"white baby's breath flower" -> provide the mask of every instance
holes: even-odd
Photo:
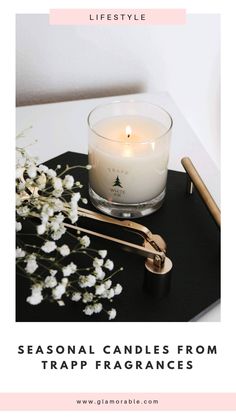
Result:
[[[71,220],[71,221],[73,225],[76,221],[77,223],[78,218],[79,218],[78,216],[77,209],[73,209],[71,210],[70,210],[68,215],[70,220]]]
[[[100,313],[103,307],[101,303],[95,303],[93,306],[94,313]]]
[[[123,288],[122,287],[120,284],[116,284],[115,289],[114,287],[114,291],[115,295],[119,295],[122,291]]]
[[[72,271],[72,273],[75,273],[77,269],[77,267],[72,261],[70,264],[70,267]]]
[[[47,171],[47,175],[49,178],[53,178],[56,177],[56,172],[52,169],[48,169]]]
[[[77,267],[72,261],[70,264],[62,268],[63,275],[66,277],[67,277],[76,272],[77,268]]]
[[[49,220],[49,216],[46,214],[42,212],[41,213],[40,218],[42,222],[42,224],[47,224],[48,220]]]
[[[111,271],[112,269],[113,271],[114,265],[113,261],[109,260],[111,259],[107,259],[104,265],[105,268]]]
[[[98,252],[99,256],[101,256],[101,258],[104,258],[102,259],[106,258],[107,254],[107,250],[100,250]]]
[[[112,282],[110,279],[106,281],[105,280],[104,285],[107,291],[111,286],[112,284]]]
[[[22,230],[22,226],[21,222],[16,222],[16,231],[18,232]]]
[[[28,206],[22,206],[17,209],[17,213],[19,216],[26,217],[29,215],[30,210]]]
[[[87,280],[89,284],[90,287],[95,285],[96,281],[96,279],[94,275],[89,274],[88,276],[87,274]]]
[[[21,258],[25,257],[26,253],[25,251],[18,247],[17,246],[16,253],[16,258]]]
[[[60,300],[62,296],[65,292],[66,289],[64,285],[62,284],[58,284],[54,289],[53,287],[52,294],[52,295],[55,300]]]
[[[61,283],[66,287],[68,284],[68,278],[66,277],[64,277],[61,279]]]
[[[103,271],[101,267],[95,267],[95,268],[94,272],[93,272],[97,279],[103,280],[105,276],[105,272]]]
[[[90,243],[90,238],[86,235],[84,236],[79,239],[80,241],[81,246],[85,248],[89,247]]]
[[[115,293],[113,288],[109,288],[111,289],[107,290],[106,295],[108,299],[110,299],[114,297]]]
[[[90,287],[94,286],[96,282],[96,280],[95,276],[94,276],[90,274],[86,276],[82,275],[79,278],[79,283],[81,287],[81,288]]]
[[[96,267],[101,267],[102,266],[104,261],[102,260],[104,259],[97,258],[95,257],[93,261],[93,265],[96,269]]]
[[[40,235],[44,234],[46,230],[46,225],[45,224],[41,224],[37,226],[37,233]]]
[[[31,288],[32,294],[34,294],[34,295],[42,292],[43,286],[40,284],[34,284]]]
[[[57,300],[58,305],[61,306],[65,306],[65,304],[63,300]]]
[[[57,232],[60,228],[60,224],[55,220],[52,220],[50,224],[50,227],[53,232]]]
[[[47,174],[47,173],[49,169],[46,165],[39,165],[38,170],[41,174],[42,172]]]
[[[80,200],[81,196],[80,192],[75,192],[77,193],[73,193],[71,200],[79,202],[78,201]]]
[[[21,182],[17,185],[18,192],[19,191],[20,192],[25,190],[25,183]]]
[[[80,201],[81,195],[78,191],[77,193],[74,193],[71,198],[70,204],[72,209],[77,209],[78,203],[79,199]]]
[[[42,190],[45,188],[46,184],[46,176],[43,174],[41,174],[36,180],[36,182],[38,186],[39,189]]]
[[[55,221],[56,221],[60,224],[63,222],[65,217],[60,213],[55,216]],[[58,201],[57,199],[56,201]],[[61,212],[61,209],[60,210]]]
[[[40,304],[43,299],[43,298],[42,294],[38,293],[39,294],[32,294],[31,296],[27,297],[26,301],[30,304],[32,305],[36,305]]]
[[[30,178],[33,179],[36,177],[37,173],[37,169],[35,165],[30,165],[27,170],[27,173]]]
[[[63,192],[63,188],[59,188],[61,189],[54,189],[52,193],[54,197],[55,196],[56,198],[60,198]]]
[[[38,265],[36,261],[36,257],[34,255],[30,255],[27,261],[25,269],[27,273],[31,274],[35,272],[38,267]]]
[[[16,179],[18,179],[22,178],[24,172],[24,168],[22,167],[16,167],[16,177],[15,175]]]
[[[24,152],[23,154],[21,149],[21,151],[16,150],[16,163],[17,165],[22,167],[26,165],[26,155],[25,157]]]
[[[52,239],[56,241],[60,239],[66,232],[66,228],[64,226],[60,226],[59,230],[56,230],[58,231],[52,233],[51,236]]]
[[[47,276],[45,279],[44,284],[45,282],[45,288],[52,288],[56,286],[57,285],[57,281],[55,277],[56,276]]]
[[[62,200],[58,198],[54,198],[51,200],[51,204],[55,212],[59,212],[64,210],[64,204]],[[62,217],[62,214],[57,214],[57,218],[60,215],[61,215],[63,221],[64,217],[63,215]]]
[[[95,290],[95,294],[98,295],[102,295],[106,290],[104,284],[99,284],[101,285],[96,286]]]
[[[71,197],[71,201],[76,202],[78,202],[80,200],[81,196],[80,192],[76,192],[74,193],[73,193]]]
[[[58,190],[61,189],[62,189],[62,182],[61,178],[57,177],[54,177],[52,180],[52,182],[54,189]]]
[[[114,308],[108,311],[109,319],[109,320],[113,320],[116,316],[117,313],[115,309]]]
[[[66,244],[62,245],[62,246],[57,248],[57,249],[62,256],[66,256],[70,254],[70,247],[69,249],[68,245],[64,245]]]
[[[93,298],[93,294],[88,292],[85,292],[83,295],[83,299],[81,300],[85,303],[92,302]]]
[[[89,170],[92,168],[92,165],[88,164],[87,166],[86,164],[86,169]]]
[[[71,189],[73,187],[74,183],[74,177],[70,175],[66,175],[63,181],[63,186],[67,189]]]
[[[87,305],[83,311],[86,315],[92,315],[94,312],[93,306],[92,305],[88,305],[88,307]]]
[[[41,216],[46,215],[49,217],[52,217],[54,214],[54,209],[48,204],[50,203],[45,203],[43,206],[41,213]]]
[[[71,300],[77,302],[81,299],[81,293],[80,292],[76,292],[72,294]]]
[[[68,265],[62,268],[63,275],[68,276],[70,276],[72,273],[70,266],[71,265]]]
[[[79,284],[81,288],[86,288],[88,286],[87,283],[87,279],[85,275],[80,275],[79,278],[78,284]]]
[[[50,253],[54,251],[57,247],[56,243],[53,241],[46,241],[42,247],[41,245],[41,249],[46,253]]]

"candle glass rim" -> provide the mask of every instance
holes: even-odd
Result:
[[[131,140],[133,139],[127,140],[123,140],[113,139],[102,135],[93,128],[92,127],[90,121],[91,116],[95,110],[111,105],[116,104],[126,104],[131,103],[146,104],[151,105],[157,108],[162,110],[169,118],[170,122],[170,124],[168,128],[166,128],[165,132],[155,138],[150,138],[146,140],[142,141],[139,141],[138,144],[145,144],[160,140],[162,138],[168,134],[171,130],[173,126],[173,119],[169,112],[164,108],[163,107],[148,101],[140,101],[132,100],[122,101],[116,100],[118,101],[107,102],[103,104],[95,106],[89,113],[87,119],[88,126],[91,131],[99,137],[108,141],[125,144],[131,144],[135,143]],[[143,116],[141,115],[136,115],[139,116]]]

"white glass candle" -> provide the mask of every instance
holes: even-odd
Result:
[[[89,162],[92,167],[89,174],[90,196],[93,204],[102,211],[118,217],[133,218],[149,214],[160,207],[164,199],[167,175],[167,169],[169,153],[169,144],[172,120],[168,113],[155,105],[141,102],[115,102],[97,108],[91,112],[88,119],[89,123]]]

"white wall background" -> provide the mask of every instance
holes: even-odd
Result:
[[[162,26],[128,27],[49,26],[47,15],[17,15],[16,24],[16,98],[18,106],[59,101],[148,91],[152,93],[165,90],[169,92],[190,123],[214,161],[219,166],[219,152],[220,146],[219,135],[219,117],[220,19],[219,15],[188,15],[187,24],[183,26]]]

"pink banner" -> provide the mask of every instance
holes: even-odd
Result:
[[[50,12],[50,16],[49,21],[51,25],[149,25],[147,24],[156,25],[182,25],[186,23],[186,11],[183,9],[52,9]]]
[[[28,411],[33,410],[46,411],[65,411],[106,410],[110,410],[114,411],[123,410],[132,410],[187,411],[232,411],[236,410],[236,393],[0,393],[0,410],[11,411]]]

